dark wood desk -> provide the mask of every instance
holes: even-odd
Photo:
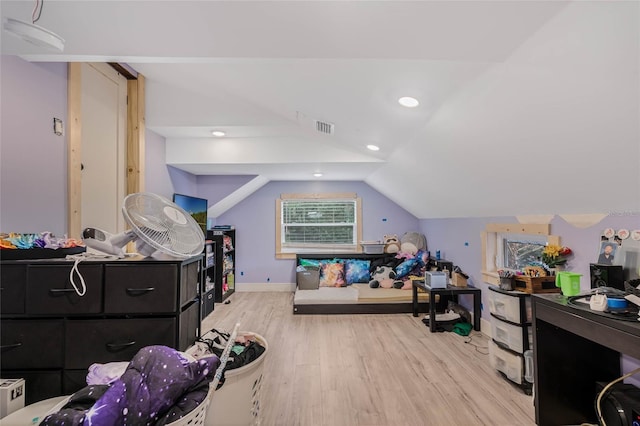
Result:
[[[416,280],[412,281],[413,286],[412,290],[413,314],[414,318],[418,316],[418,287],[429,293],[429,316],[430,332],[436,332],[436,305],[435,301],[436,295],[454,297],[457,302],[457,295],[469,294],[473,295],[473,301],[474,305],[473,309],[474,327],[475,331],[480,331],[481,307],[481,289],[473,287],[463,287],[449,286],[442,288],[433,289],[425,285],[424,281]]]
[[[558,294],[532,294],[535,407],[536,423],[540,426],[566,424],[597,423],[594,402],[597,393],[596,381],[609,382],[621,376],[620,365],[620,354],[625,354],[640,359],[640,322],[625,321],[604,316],[588,309],[588,304],[583,308],[570,304],[568,297]]]

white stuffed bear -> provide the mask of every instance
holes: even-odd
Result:
[[[408,253],[414,256],[420,250],[426,251],[427,246],[426,242],[426,238],[424,235],[417,232],[406,232],[401,239],[400,252],[404,253]]]

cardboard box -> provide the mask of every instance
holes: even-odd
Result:
[[[463,277],[461,274],[457,273],[453,273],[451,282],[453,286],[460,287],[466,287],[468,286],[467,282],[467,278]]]
[[[24,379],[0,379],[0,419],[24,407],[25,401],[25,383]]]

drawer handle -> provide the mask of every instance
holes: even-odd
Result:
[[[75,290],[73,289],[51,289],[48,291],[54,295],[56,295],[62,293],[75,293]]]
[[[109,350],[116,350],[124,348],[135,345],[137,341],[129,341],[131,342],[117,343],[107,343],[106,345]]]
[[[10,349],[16,348],[22,346],[22,343],[13,343],[15,344],[4,345],[0,346],[0,348],[1,350]]]
[[[126,291],[129,294],[133,296],[137,295],[141,295],[155,290],[155,287],[148,287],[146,288],[127,288]]]

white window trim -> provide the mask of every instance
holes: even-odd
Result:
[[[485,283],[496,285],[500,285],[499,277],[497,272],[500,264],[499,260],[502,255],[502,236],[506,234],[519,234],[533,236],[546,236],[546,244],[551,244],[560,245],[560,236],[550,235],[550,224],[511,224],[487,224],[485,231],[481,234],[482,250],[482,278]]]
[[[275,235],[276,251],[275,255],[277,259],[295,259],[297,253],[325,253],[329,254],[348,253],[362,253],[361,246],[356,243],[355,246],[337,246],[333,249],[325,250],[319,250],[316,248],[303,249],[305,248],[291,248],[283,247],[282,242],[282,229],[281,224],[282,208],[281,204],[283,200],[301,199],[309,200],[318,199],[352,199],[356,201],[356,242],[361,241],[362,237],[362,202],[356,193],[290,193],[286,194],[281,194],[280,198],[276,199]]]

